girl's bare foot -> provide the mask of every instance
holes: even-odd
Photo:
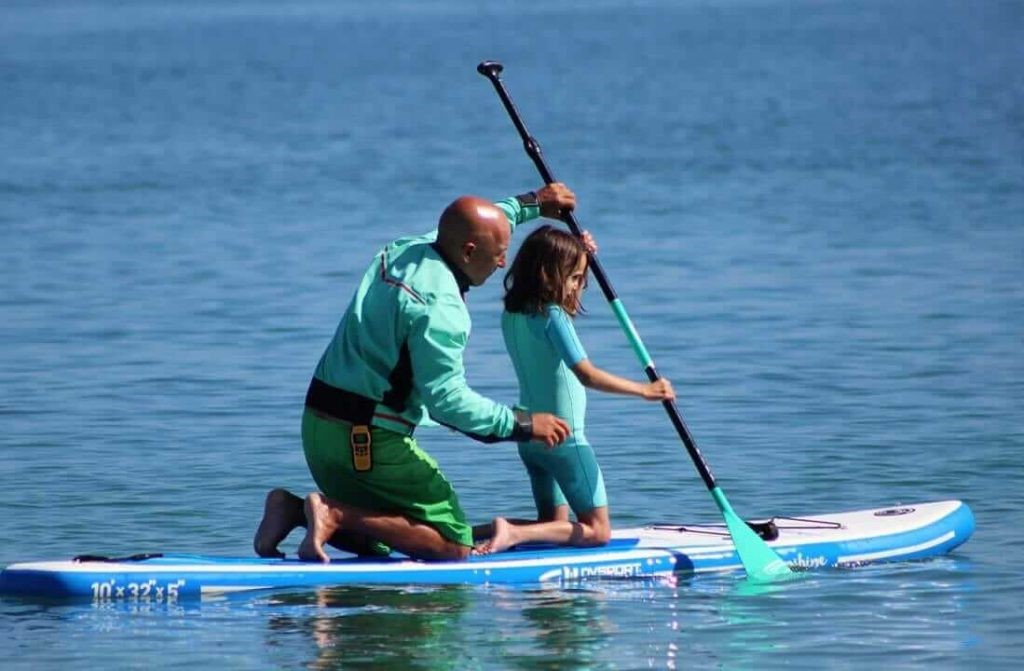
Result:
[[[515,536],[515,527],[504,518],[498,517],[493,520],[493,535],[489,540],[479,543],[473,548],[473,554],[478,555],[483,555],[501,552],[513,546],[518,542]]]

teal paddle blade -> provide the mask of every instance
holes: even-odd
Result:
[[[723,516],[735,547],[746,572],[751,580],[769,582],[792,574],[792,571],[775,551],[770,548],[734,511],[720,488],[716,487],[711,492]]]

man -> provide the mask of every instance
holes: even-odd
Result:
[[[308,392],[302,423],[303,448],[311,473],[321,492],[301,498],[278,488],[268,494],[263,518],[254,537],[254,548],[261,557],[281,557],[277,546],[296,526],[308,527],[298,552],[301,559],[329,561],[323,547],[325,543],[359,554],[388,554],[392,548],[410,556],[429,560],[464,559],[473,547],[472,532],[453,489],[430,456],[412,438],[413,429],[429,418],[484,442],[536,440],[554,447],[571,433],[565,421],[551,414],[516,411],[477,394],[466,384],[462,356],[471,328],[464,297],[470,287],[482,285],[505,262],[511,234],[517,225],[541,216],[556,218],[560,211],[575,208],[575,194],[558,182],[495,204],[469,195],[456,199],[442,212],[437,232],[393,241],[374,258],[317,367]]]

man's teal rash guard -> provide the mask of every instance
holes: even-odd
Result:
[[[469,281],[443,259],[435,245],[437,230],[425,235],[395,240],[378,253],[363,277],[331,341],[317,365],[315,377],[332,386],[378,401],[372,425],[405,434],[430,419],[482,440],[509,440],[516,425],[513,409],[474,392],[466,382],[462,355],[470,334],[471,320],[464,298]],[[495,203],[507,216],[512,232],[520,224],[539,217],[537,205],[523,205],[515,196]]]

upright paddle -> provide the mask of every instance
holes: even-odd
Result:
[[[790,569],[753,529],[737,515],[719,487],[673,401],[665,400],[663,404],[687,451],[723,516],[733,542],[744,568],[751,579],[765,581],[792,573]],[[523,141],[525,150],[535,165],[545,183],[552,183],[556,181],[542,156],[539,144],[528,132],[500,77],[504,67],[499,63],[486,60],[478,65],[477,71],[490,80]],[[650,380],[655,382],[659,377],[653,362],[620,300],[617,296],[597,258],[591,254],[589,267],[610,304],[611,308]],[[560,217],[575,235],[582,236],[582,231],[572,211],[562,211]]]

